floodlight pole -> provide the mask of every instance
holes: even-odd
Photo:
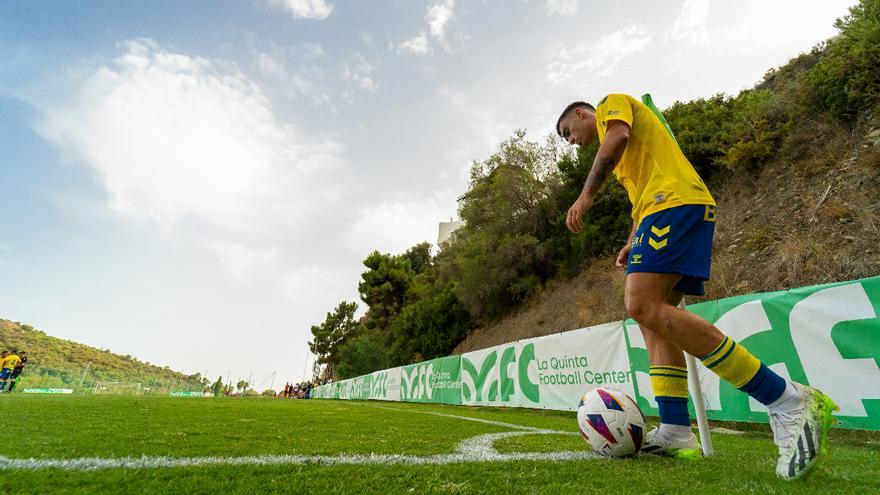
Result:
[[[704,457],[708,457],[713,455],[714,451],[711,439],[704,401],[698,373],[697,362],[695,357],[688,353],[684,353],[688,372],[689,390],[693,400],[696,416],[701,445]],[[684,297],[683,297],[678,307],[685,310],[687,309]]]

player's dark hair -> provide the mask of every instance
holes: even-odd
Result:
[[[581,101],[577,101],[568,105],[563,111],[560,115],[557,121],[556,128],[557,134],[562,137],[560,126],[561,122],[566,116],[570,112],[577,108],[587,108],[594,112],[595,112],[595,107],[588,103]]]

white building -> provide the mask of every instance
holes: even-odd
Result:
[[[438,236],[437,245],[440,249],[446,244],[451,241],[453,233],[464,225],[464,220],[453,220],[451,217],[449,222],[440,222]]]

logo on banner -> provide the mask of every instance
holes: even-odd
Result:
[[[426,364],[422,364],[403,369],[401,379],[402,379],[401,396],[402,400],[432,400],[433,389],[429,385],[431,377],[433,373],[433,362]]]
[[[373,398],[386,398],[388,393],[388,388],[387,384],[388,378],[388,371],[383,371],[374,374],[371,386],[370,397]]]
[[[451,397],[443,392],[454,391],[454,396],[459,397],[459,390],[462,384],[458,378],[460,362],[458,357],[443,358],[405,367],[401,371],[401,400],[445,402]]]
[[[518,388],[524,397],[535,403],[540,402],[540,393],[538,385],[529,379],[528,370],[530,363],[535,362],[534,343],[524,345],[518,357],[515,346],[510,346],[502,350],[499,358],[498,351],[494,350],[487,354],[479,364],[479,368],[468,356],[462,356],[461,360],[463,373],[469,375],[473,384],[473,391],[464,380],[462,386],[463,398],[467,401],[494,401],[509,402]],[[510,372],[511,365],[515,365],[516,369],[515,373]]]

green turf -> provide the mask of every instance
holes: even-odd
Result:
[[[266,399],[198,399],[155,397],[46,397],[0,395],[0,417],[6,419],[0,431],[0,456],[15,458],[138,457],[143,455],[180,457],[279,454],[393,454],[424,455],[452,453],[460,441],[478,435],[512,430],[502,426],[468,421],[423,413],[430,412],[458,415],[569,432],[557,435],[528,435],[499,439],[494,446],[500,452],[541,452],[579,450],[587,447],[577,435],[574,414],[561,412],[389,403],[317,400],[309,401]],[[494,493],[713,493],[877,493],[880,482],[880,451],[877,434],[832,431],[831,456],[820,470],[806,480],[792,483],[777,480],[774,473],[775,449],[766,427],[751,427],[743,435],[713,435],[717,456],[692,462],[646,457],[619,460],[527,461],[416,466],[406,465],[329,466],[307,465],[261,466],[226,466],[138,469],[111,469],[89,472],[72,472],[53,469],[34,471],[0,470],[0,493],[225,493]]]

